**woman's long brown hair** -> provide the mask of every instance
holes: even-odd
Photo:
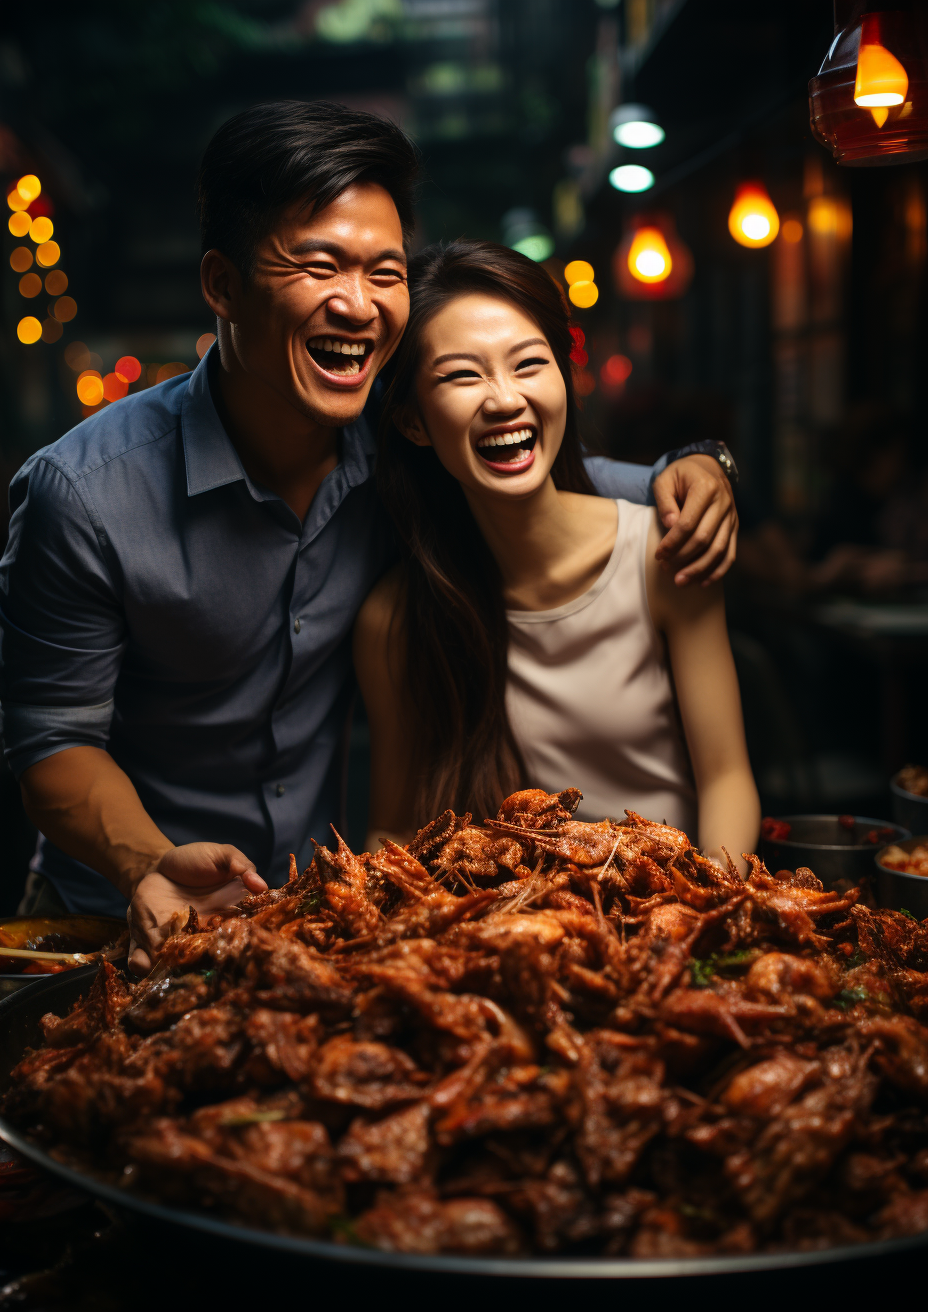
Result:
[[[583,464],[570,362],[572,342],[566,306],[560,289],[544,269],[517,252],[492,243],[460,240],[426,248],[409,265],[410,319],[391,369],[391,379],[384,397],[378,459],[378,487],[405,546],[401,595],[408,701],[415,723],[414,819],[421,825],[447,807],[482,818],[496,813],[501,800],[523,782],[523,767],[506,710],[508,628],[499,569],[477,526],[460,485],[444,468],[431,448],[417,447],[400,433],[393,420],[400,408],[412,405],[423,330],[436,313],[461,294],[482,293],[506,299],[534,320],[547,340],[567,388],[567,422],[562,444],[551,471],[557,488],[590,494],[593,489]]]

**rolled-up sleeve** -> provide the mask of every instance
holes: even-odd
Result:
[[[86,491],[65,471],[39,453],[15,476],[10,489],[11,520],[8,545],[0,563],[0,628],[2,635],[0,682],[5,756],[17,776],[37,761],[74,745],[106,746],[113,706],[113,696],[125,646],[125,618],[107,556],[106,537]]]
[[[662,472],[672,457],[672,453],[661,457],[652,467],[620,461],[600,456],[589,456],[584,459],[585,467],[597,493],[602,496],[625,500],[637,504],[653,504],[652,484],[655,477]]]

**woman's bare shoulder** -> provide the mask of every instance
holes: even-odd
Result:
[[[648,508],[650,515],[646,552],[645,573],[649,605],[654,623],[659,630],[665,630],[672,626],[691,623],[717,609],[724,612],[724,596],[721,582],[707,587],[694,583],[680,588],[674,581],[674,576],[657,559],[655,553],[666,532],[654,507]]]
[[[380,578],[363,602],[355,622],[355,634],[368,638],[385,637],[391,626],[401,620],[403,595],[403,578],[401,565],[396,565]]]

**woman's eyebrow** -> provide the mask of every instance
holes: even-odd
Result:
[[[433,362],[433,368],[452,359],[472,360],[479,363],[480,356],[464,352],[453,352],[437,357]],[[514,354],[532,345],[539,345],[551,349],[546,339],[539,337],[526,339],[510,348],[508,354]]]
[[[435,358],[433,361],[433,368],[450,360],[462,359],[479,362],[480,357],[476,355],[463,352],[452,352]]]

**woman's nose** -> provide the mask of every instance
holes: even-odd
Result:
[[[486,412],[495,414],[500,413],[512,413],[517,412],[525,407],[525,400],[509,379],[490,379],[488,393],[483,407]]]

